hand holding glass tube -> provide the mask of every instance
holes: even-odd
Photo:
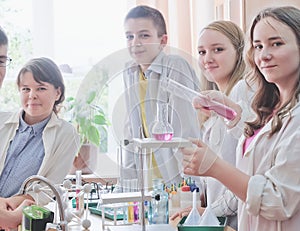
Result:
[[[215,112],[219,115],[229,120],[233,120],[235,118],[237,113],[234,110],[227,106],[211,99],[205,95],[195,91],[171,79],[167,79],[162,81],[161,87],[172,94],[176,95],[177,96],[190,102],[193,102],[194,99],[197,99],[197,102],[201,104],[205,109],[212,110]]]

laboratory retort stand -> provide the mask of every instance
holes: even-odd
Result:
[[[135,148],[137,148],[138,153],[140,165],[139,172],[140,179],[139,180],[139,186],[141,190],[141,199],[140,201],[144,202],[146,200],[145,191],[145,183],[144,166],[145,162],[144,161],[151,151],[152,149],[169,148],[178,148],[189,147],[193,145],[189,140],[177,137],[173,137],[173,139],[169,141],[161,141],[151,138],[133,139],[133,144]],[[130,231],[138,230],[140,231],[157,230],[158,226],[164,231],[172,231],[177,230],[170,225],[145,225],[145,208],[144,203],[141,204],[141,225],[134,225],[130,227]],[[113,226],[108,228],[111,231],[119,231],[126,230],[121,226]],[[128,225],[126,228],[128,229]]]

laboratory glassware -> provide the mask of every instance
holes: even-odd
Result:
[[[177,96],[190,102],[191,102],[197,97],[199,101],[203,107],[214,111],[219,115],[229,120],[233,120],[236,116],[236,112],[234,110],[227,106],[223,104],[216,101],[210,99],[205,95],[191,89],[187,87],[172,79],[165,79],[167,80],[163,80],[161,85],[163,89]]]
[[[156,120],[152,128],[152,133],[153,137],[157,140],[164,141],[169,141],[172,139],[173,135],[173,130],[172,126],[168,121],[168,105],[166,102],[158,101],[157,102],[157,111]]]

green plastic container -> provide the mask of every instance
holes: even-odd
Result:
[[[218,219],[220,222],[220,226],[185,226],[183,225],[187,217],[185,215],[180,221],[177,226],[178,230],[179,231],[224,231],[225,228],[227,224],[227,218],[225,217],[218,217]]]
[[[48,223],[52,223],[54,218],[54,213],[48,209],[46,208],[35,205],[30,205],[32,206],[27,206],[23,208],[23,209],[22,230],[27,231],[36,231],[45,230],[47,222]]]

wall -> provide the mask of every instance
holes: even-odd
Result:
[[[244,30],[242,31],[246,31],[251,23],[254,16],[262,9],[268,7],[280,6],[289,5],[294,6],[300,8],[300,0],[281,0],[277,1],[271,0],[214,0],[214,11],[215,19],[219,19],[230,20],[234,22],[239,25]]]
[[[284,0],[279,1],[269,0],[245,0],[245,23],[246,29],[248,28],[251,23],[253,18],[258,12],[260,10],[267,7],[280,6],[290,5],[300,8],[300,1],[298,0]]]

